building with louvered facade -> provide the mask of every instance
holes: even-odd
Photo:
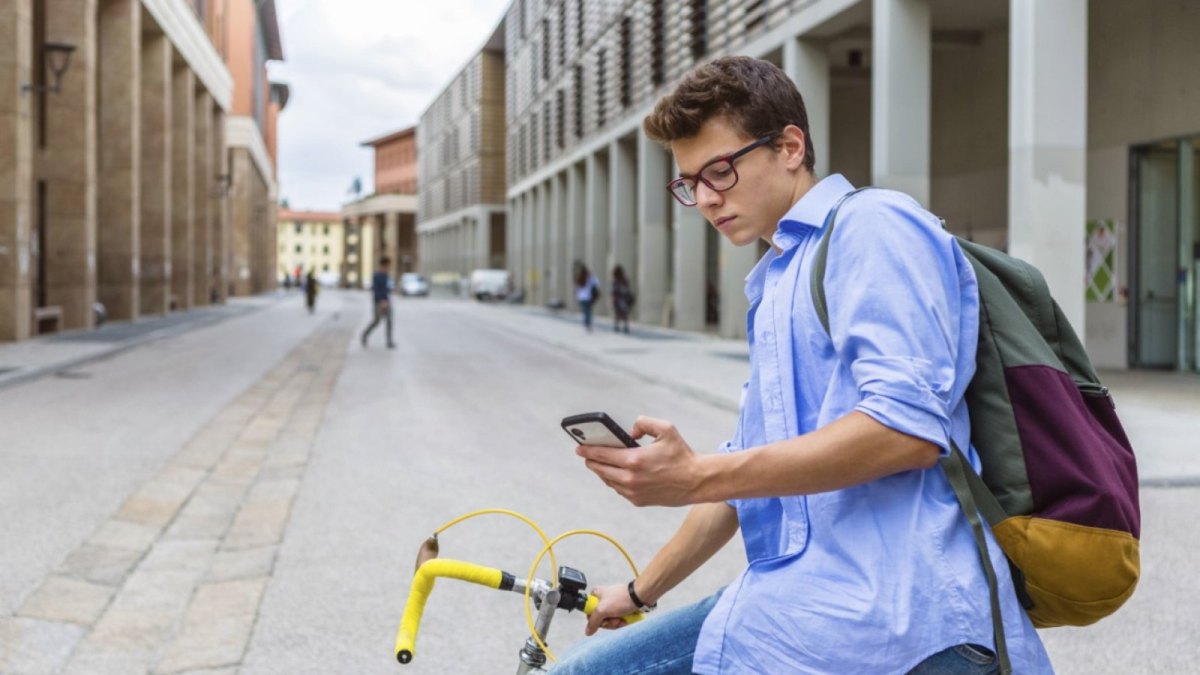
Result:
[[[1083,332],[1092,359],[1103,367],[1200,367],[1200,253],[1200,172],[1196,171],[1200,133],[1200,53],[1194,49],[1200,15],[1184,0],[1125,3],[1019,0],[963,3],[955,0],[512,0],[504,19],[507,99],[508,265],[530,304],[573,298],[570,270],[581,262],[604,280],[616,263],[628,270],[638,298],[635,321],[740,337],[745,331],[744,279],[763,247],[733,248],[694,210],[677,205],[663,188],[678,173],[669,154],[641,134],[642,119],[692,65],[724,55],[746,55],[774,61],[797,83],[808,109],[818,177],[840,172],[856,185],[876,185],[903,190],[940,216],[956,234],[1009,251],[1039,267],[1070,321]]]
[[[504,26],[503,21],[482,47],[455,76],[422,115],[417,127],[419,197],[418,201],[417,232],[420,270],[432,279],[462,278],[476,268],[502,268],[506,265],[505,140],[505,101]]]

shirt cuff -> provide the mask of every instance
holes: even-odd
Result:
[[[930,386],[930,363],[910,357],[876,357],[857,360],[851,368],[860,393],[860,400],[855,409],[896,431],[939,445],[942,457],[950,453],[950,422],[946,400]]]

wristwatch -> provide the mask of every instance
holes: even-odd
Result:
[[[651,611],[657,607],[657,603],[647,605],[640,599],[635,590],[635,583],[636,579],[629,581],[627,588],[629,596],[632,601],[639,611],[646,613]]]

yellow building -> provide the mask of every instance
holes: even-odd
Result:
[[[312,270],[323,285],[337,286],[340,282],[340,272],[343,260],[343,226],[341,215],[335,212],[295,211],[281,208],[278,215],[277,234],[279,268],[277,272],[280,279],[289,274],[295,279],[298,269],[303,276]]]

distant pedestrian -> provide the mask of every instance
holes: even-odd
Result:
[[[373,320],[361,335],[361,345],[366,348],[368,337],[381,320],[386,320],[386,345],[388,349],[394,349],[392,329],[392,315],[390,301],[392,282],[389,272],[390,258],[385,256],[380,259],[379,267],[372,277],[373,310],[374,314]]]
[[[581,310],[584,327],[589,333],[592,329],[592,316],[594,304],[600,295],[599,282],[585,265],[580,264],[576,270],[575,283],[577,300]]]
[[[614,314],[614,332],[623,332],[627,334],[630,332],[629,323],[629,317],[630,311],[635,301],[635,297],[622,265],[617,265],[613,268],[610,289]]]
[[[304,279],[304,289],[306,297],[306,303],[308,311],[312,315],[315,311],[315,306],[317,295],[319,290],[314,269],[310,269]]]

